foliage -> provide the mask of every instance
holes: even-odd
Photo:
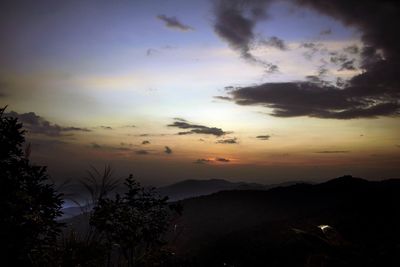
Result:
[[[119,263],[128,266],[149,266],[150,261],[154,267],[155,263],[162,258],[165,254],[161,248],[164,243],[162,238],[169,226],[168,220],[171,214],[171,210],[178,210],[174,207],[170,206],[167,202],[168,198],[158,196],[154,189],[146,189],[140,186],[140,184],[134,180],[131,174],[124,183],[128,191],[124,195],[116,194],[115,198],[100,198],[97,206],[95,206],[90,222],[104,237],[111,252],[118,254]]]
[[[87,171],[87,175],[81,182],[85,188],[89,192],[91,200],[85,205],[90,208],[97,205],[99,200],[106,197],[113,191],[117,188],[121,180],[113,178],[113,171],[110,165],[106,165],[102,173],[94,167],[92,166],[90,170]]]
[[[49,177],[46,171],[46,167],[32,165],[29,160],[29,146],[24,153],[23,148],[25,141],[25,132],[22,128],[22,124],[15,118],[4,115],[5,108],[1,108],[0,113],[0,211],[1,216],[0,221],[0,227],[1,257],[4,264],[5,261],[16,265],[25,266],[32,265],[38,258],[43,261],[46,257],[49,247],[53,244],[60,229],[61,224],[56,221],[56,218],[61,215],[61,211],[62,202],[61,195],[57,194],[53,184],[49,183]]]

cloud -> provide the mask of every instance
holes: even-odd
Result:
[[[216,158],[215,161],[227,163],[231,161],[230,160],[225,158]]]
[[[270,135],[260,135],[256,137],[257,139],[264,140],[269,140],[270,139]]]
[[[228,138],[230,139],[225,139],[217,140],[216,143],[223,144],[237,144],[238,142],[237,143],[237,138]]]
[[[215,99],[224,100],[233,100],[229,97],[225,96],[214,96]]]
[[[308,82],[288,82],[286,83],[268,83],[247,87],[239,88],[229,93],[232,97],[233,101],[240,105],[261,105],[272,109],[271,116],[282,117],[289,117],[304,116],[320,118],[339,119],[370,118],[381,116],[398,115],[400,108],[399,100],[396,95],[386,94],[380,94],[379,90],[382,89],[377,87],[371,88],[369,85],[348,87],[344,89],[340,89],[332,85],[319,84]]]
[[[97,149],[101,149],[102,147],[102,146],[94,142],[92,143],[91,144],[92,148]]]
[[[197,160],[193,162],[196,164],[206,164],[211,162],[211,160],[210,159],[206,159],[202,158],[201,159],[197,159]]]
[[[226,163],[230,162],[230,160],[225,158],[219,157],[217,158],[210,159],[202,158],[198,159],[193,162],[193,163],[198,164],[204,164],[215,163],[219,162]]]
[[[98,126],[102,129],[108,130],[112,130],[112,127],[108,126]]]
[[[268,4],[273,1],[265,0],[252,1],[234,0],[220,0],[214,2],[214,12],[215,18],[214,25],[214,30],[218,36],[219,36],[228,43],[231,48],[239,52],[240,56],[250,62],[262,65],[268,73],[272,73],[278,71],[278,66],[272,63],[255,57],[251,52],[251,47],[255,40],[255,35],[253,31],[256,23],[267,18],[266,11]]]
[[[152,56],[152,55],[157,53],[158,51],[158,50],[150,48],[146,50],[146,56]]]
[[[137,154],[140,155],[146,155],[150,153],[146,150],[138,150],[134,152]]]
[[[172,154],[173,152],[171,148],[167,146],[165,146],[165,148],[164,153],[168,154]]]
[[[339,66],[339,67],[338,71],[347,70],[356,70],[355,61],[357,60],[354,58],[350,58],[348,54],[354,54],[355,48],[350,47],[346,47],[344,50],[344,51],[348,51],[347,54],[334,52],[331,53],[330,62],[335,64]]]
[[[66,127],[51,123],[42,117],[37,115],[33,112],[24,113],[20,114],[16,112],[12,111],[5,114],[6,116],[15,117],[22,123],[24,128],[30,133],[37,134],[41,134],[49,136],[60,136],[68,132],[90,132],[90,130],[86,128],[75,127],[69,126],[71,127]]]
[[[351,54],[358,54],[360,51],[359,47],[356,45],[350,45],[352,46],[348,46],[343,49],[344,51],[345,52]]]
[[[180,22],[176,17],[169,17],[163,14],[161,14],[157,16],[158,19],[164,22],[165,26],[172,29],[175,29],[183,31],[187,31],[194,30],[193,28]]]
[[[346,153],[350,153],[350,151],[338,150],[327,150],[323,151],[318,151],[314,153],[327,154],[339,154]]]
[[[174,118],[175,121],[171,124],[167,125],[169,127],[175,127],[181,129],[186,129],[190,131],[178,132],[178,135],[199,134],[213,135],[218,136],[222,136],[228,133],[219,128],[203,126],[203,125],[192,124],[183,119],[179,118]]]
[[[324,15],[330,16],[342,22],[346,25],[358,28],[362,34],[363,47],[361,51],[362,62],[361,63],[362,73],[350,79],[348,86],[343,90],[347,93],[356,93],[359,102],[361,96],[363,101],[371,103],[367,111],[364,112],[366,117],[383,114],[388,115],[398,114],[399,99],[400,91],[400,52],[400,37],[397,32],[397,28],[392,26],[400,23],[398,14],[400,13],[400,6],[398,2],[373,0],[365,4],[355,1],[350,1],[334,0],[329,2],[312,0],[296,0],[295,3],[308,8],[311,8]],[[359,52],[355,49],[347,49],[347,52]]]
[[[266,46],[271,47],[284,51],[288,49],[284,41],[284,40],[281,39],[275,36],[273,36],[266,40],[261,40],[261,44],[262,44]]]
[[[150,144],[150,141],[146,140],[144,140],[143,142],[142,140],[142,145]]]
[[[319,34],[322,35],[328,35],[332,34],[332,30],[330,28],[326,28],[328,29],[321,30]]]
[[[315,54],[325,50],[324,46],[322,43],[310,42],[305,42],[301,44],[300,43],[300,48],[302,48],[306,50],[303,54],[303,55],[306,59],[311,60]]]
[[[131,151],[131,149],[127,147],[122,147],[126,144],[122,143],[121,142],[121,146],[117,146],[101,145],[95,142],[92,142],[91,145],[92,148],[95,149],[111,151]]]

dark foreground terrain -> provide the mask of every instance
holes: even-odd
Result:
[[[172,233],[169,237],[170,245],[178,258],[186,260],[186,265],[201,266],[400,266],[400,180],[395,179],[378,182],[372,182],[347,176],[316,185],[302,184],[276,188],[266,191],[225,191],[206,196],[182,200],[184,213],[175,223]]]
[[[171,266],[273,266],[288,267],[303,266],[308,267],[353,266],[383,266],[387,267],[400,266],[400,178],[375,182],[349,176],[345,176],[318,184],[306,184],[302,183],[265,190],[239,190],[223,191],[204,196],[182,200],[183,214],[172,222],[171,229],[167,236],[168,250],[172,252]],[[82,227],[85,216],[81,215],[68,220],[76,228]]]

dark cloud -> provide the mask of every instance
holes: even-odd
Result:
[[[174,118],[175,121],[171,124],[167,125],[169,127],[175,127],[181,129],[187,129],[190,131],[179,132],[178,135],[197,134],[205,134],[209,135],[222,136],[228,133],[219,128],[203,126],[203,125],[192,124],[183,119],[179,118]]]
[[[361,62],[362,73],[354,77],[349,81],[349,85],[344,90],[348,92],[357,92],[357,97],[362,96],[364,101],[370,102],[373,109],[377,110],[378,115],[385,113],[388,115],[397,114],[398,110],[400,89],[400,39],[397,28],[393,25],[399,25],[400,4],[396,1],[385,1],[373,0],[368,2],[337,0],[327,2],[314,0],[298,0],[294,3],[313,9],[322,14],[330,16],[340,21],[349,26],[357,27],[361,32],[362,36],[363,47],[361,50],[362,64]],[[359,52],[355,49],[347,49],[347,52]],[[371,110],[366,114],[371,117]]]
[[[90,132],[90,130],[86,128],[74,127],[66,127],[51,123],[42,117],[37,115],[33,112],[24,113],[20,114],[16,112],[12,111],[5,114],[7,116],[16,117],[23,125],[26,130],[30,133],[47,135],[48,136],[60,136],[68,132]]]
[[[164,153],[168,154],[172,154],[173,152],[171,148],[167,146],[165,146],[165,148]]]
[[[215,158],[215,161],[219,162],[223,162],[226,163],[230,162],[230,160],[225,158]]]
[[[349,57],[349,54],[351,55],[351,53],[344,53],[343,53],[334,52],[330,53],[330,62],[335,64],[339,66],[339,67],[338,71],[347,70],[356,70],[357,68],[355,64],[356,59],[354,58]],[[350,48],[348,47],[343,50]]]
[[[329,28],[327,29],[321,30],[319,34],[322,35],[328,35],[332,34],[332,30]]]
[[[400,38],[394,25],[399,25],[400,3],[393,1],[384,1],[372,0],[367,3],[358,1],[336,0],[331,1],[309,0],[293,0],[292,2],[300,6],[313,9],[321,14],[330,16],[342,22],[346,25],[359,29],[362,34],[363,47],[359,51],[361,59],[359,66],[355,66],[350,55],[357,49],[345,49],[346,54],[333,54],[333,62],[337,63],[342,70],[347,69],[360,68],[360,74],[356,75],[347,81],[334,84],[304,82],[269,83],[253,86],[239,88],[229,93],[236,103],[242,105],[260,105],[272,108],[272,115],[282,117],[306,116],[321,118],[347,119],[364,118],[374,118],[380,116],[398,116],[400,111],[400,54],[399,50],[400,44]],[[311,42],[302,44],[303,48],[307,49],[307,55],[311,57],[316,53],[324,49],[320,44]]]
[[[358,46],[356,45],[353,45],[346,47],[344,49],[343,48],[344,52],[351,54],[358,54],[360,51]]]
[[[266,8],[271,1],[267,0],[246,1],[240,0],[218,0],[214,2],[214,11],[215,17],[214,26],[214,30],[217,34],[219,36],[229,44],[231,48],[239,52],[242,57],[250,62],[262,65],[268,73],[272,73],[278,71],[278,66],[272,63],[256,58],[250,51],[253,43],[255,39],[255,35],[253,31],[255,26],[258,21],[267,19]]]
[[[138,150],[134,152],[137,154],[140,155],[146,155],[150,153],[146,150]]]
[[[154,49],[150,48],[146,50],[146,56],[150,56],[158,52],[156,49]]]
[[[325,49],[322,43],[309,42],[305,42],[300,45],[300,48],[303,48],[307,50],[303,53],[303,55],[306,59],[311,60],[315,54],[325,50]]]
[[[230,162],[230,160],[225,158],[219,157],[220,158],[208,159],[202,158],[198,159],[192,163],[199,164],[206,164],[219,162],[226,163]]]
[[[224,100],[233,100],[229,97],[225,96],[214,96],[215,99]]]
[[[102,129],[108,130],[112,130],[112,127],[108,126],[98,126]]]
[[[150,141],[146,140],[144,140],[143,142],[142,140],[142,145],[150,144]]]
[[[350,59],[352,60],[348,60],[341,64],[340,69],[339,67],[339,71],[346,70],[356,70],[357,68],[355,66],[355,59]]]
[[[265,45],[266,46],[273,47],[278,49],[284,51],[288,49],[284,41],[284,40],[281,39],[275,36],[273,36],[265,40],[261,40],[261,44]]]
[[[127,146],[132,147],[133,146],[132,143],[126,144],[128,143],[121,142],[120,145],[123,146]]]
[[[360,118],[371,118],[381,116],[395,115],[399,113],[400,105],[397,98],[388,94],[377,97],[371,93],[375,91],[366,86],[362,88],[356,87],[348,87],[344,89],[340,89],[334,86],[322,85],[309,82],[290,82],[286,83],[269,83],[248,87],[240,88],[230,93],[235,102],[240,105],[262,105],[273,109],[271,115],[278,117],[286,117],[305,116],[321,118],[347,119]]]
[[[96,143],[91,143],[92,148],[97,149],[101,149],[102,147],[102,146]]]
[[[270,139],[270,135],[260,135],[256,137],[257,139],[264,140],[269,140]]]
[[[180,22],[176,17],[169,17],[163,14],[161,14],[157,16],[158,19],[164,22],[166,27],[173,29],[181,30],[182,31],[186,31],[193,30],[193,28]]]
[[[211,160],[202,158],[201,159],[197,159],[197,160],[193,162],[196,164],[206,164],[211,162]]]
[[[237,144],[238,142],[237,143],[237,138],[227,138],[229,139],[225,139],[217,140],[216,143],[223,144]]]
[[[318,151],[314,153],[327,154],[339,154],[346,153],[350,153],[350,151],[334,150],[327,150],[323,151]]]
[[[95,149],[110,151],[131,151],[131,149],[127,147],[124,147],[125,144],[123,143],[121,143],[121,146],[117,146],[101,145],[95,142],[92,142],[91,145],[92,148]]]

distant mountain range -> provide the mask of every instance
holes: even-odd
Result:
[[[347,266],[400,266],[400,207],[400,178],[375,182],[349,176],[345,176],[318,184],[297,184],[285,187],[279,187],[268,190],[242,190],[224,191],[205,196],[182,200],[183,214],[175,223],[174,231],[169,236],[170,244],[180,257],[196,260],[196,266]]]
[[[294,181],[277,184],[267,185],[260,184],[256,183],[236,182],[231,182],[226,180],[220,179],[211,179],[207,180],[186,180],[179,182],[167,186],[156,188],[157,192],[162,196],[167,196],[169,199],[169,201],[176,201],[194,197],[207,195],[221,191],[232,190],[267,190],[275,187],[282,186],[287,186],[303,182],[298,181]],[[82,213],[89,209],[85,207],[72,206],[62,209],[63,215],[59,218],[62,220],[70,218]]]
[[[275,187],[286,186],[292,185],[300,183],[305,183],[300,181],[293,181],[276,184],[267,185],[255,183],[239,182],[231,182],[226,180],[220,179],[210,179],[208,180],[186,180],[163,187],[158,188],[157,191],[163,196],[168,196],[170,201],[175,201],[194,197],[207,195],[218,192],[222,191],[235,190],[267,190]]]
[[[167,239],[169,248],[179,260],[183,262],[182,266],[250,266],[309,267],[314,266],[345,267],[369,267],[382,266],[389,267],[400,266],[400,207],[400,179],[395,179],[380,181],[370,181],[349,176],[344,176],[319,184],[293,183],[287,186],[266,186],[257,184],[233,183],[222,180],[186,181],[162,188],[161,193],[170,195],[173,199],[186,198],[180,201],[183,208],[183,214],[173,221]],[[89,217],[84,214],[65,221],[75,229],[84,229]],[[198,194],[198,197],[184,198]]]

